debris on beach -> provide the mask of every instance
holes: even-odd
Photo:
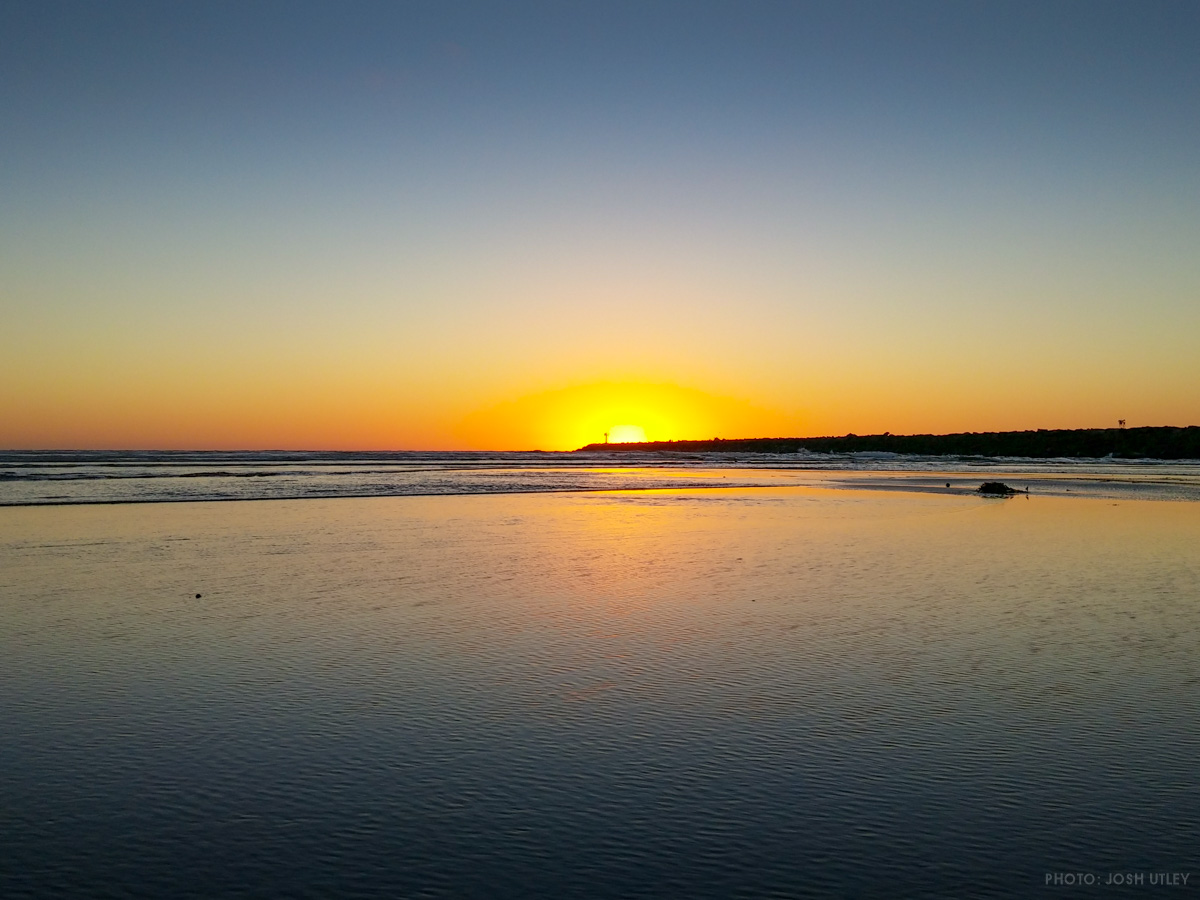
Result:
[[[1000,496],[1009,496],[1021,492],[1013,488],[1002,482],[984,482],[977,490],[977,492],[985,495]]]

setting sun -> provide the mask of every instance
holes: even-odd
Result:
[[[479,448],[497,446],[515,449],[569,450],[593,443],[622,443],[750,434],[799,434],[801,425],[792,417],[739,400],[677,385],[634,382],[598,382],[528,395],[475,411],[460,423],[457,436],[463,445]]]
[[[610,443],[642,443],[647,441],[647,437],[644,430],[641,426],[633,425],[617,425],[612,428],[607,436]]]

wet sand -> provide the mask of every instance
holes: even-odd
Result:
[[[1199,871],[1197,758],[1200,731],[1200,504],[1037,496],[990,501],[969,494],[761,487],[757,489],[0,508],[0,831],[5,835],[0,894],[417,896],[710,896],[815,895],[1029,896],[1050,872]]]

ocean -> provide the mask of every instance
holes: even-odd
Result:
[[[1167,884],[1186,894],[1200,879],[1200,522],[1196,464],[880,458],[726,460],[535,454],[3,454],[0,471],[0,825],[0,897],[935,897],[1124,896]],[[1004,480],[1027,493],[1000,499],[975,492],[982,480]]]
[[[958,492],[975,490],[983,480],[1005,478],[1046,495],[1200,500],[1200,461],[1096,460],[917,456],[870,452],[841,455],[801,452],[796,454],[500,452],[107,451],[0,451],[0,506],[15,505],[285,499],[643,489],[794,486],[799,485]]]

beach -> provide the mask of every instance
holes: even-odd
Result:
[[[761,487],[0,508],[0,797],[0,894],[13,897],[74,893],[115,896],[892,896],[1030,896],[1054,873],[1200,871],[1196,850],[1200,803],[1194,763],[1200,736],[1200,504],[1036,495],[991,499],[957,493],[766,486]]]
[[[733,3],[89,2],[0,3],[0,801],[0,899],[711,900],[778,898],[1011,898],[1195,892],[1200,884],[1200,184],[1200,3],[802,2]]]

